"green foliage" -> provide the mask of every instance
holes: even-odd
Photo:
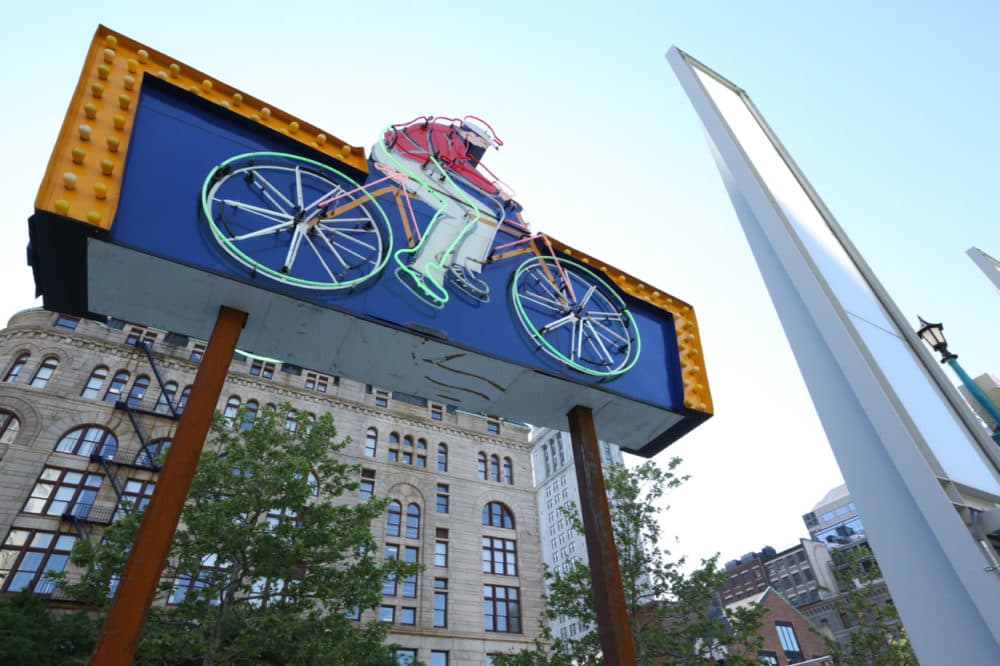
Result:
[[[669,551],[661,547],[660,504],[664,496],[688,479],[676,473],[680,458],[672,458],[665,470],[650,462],[634,469],[617,466],[606,469],[605,483],[612,506],[612,521],[628,615],[638,664],[702,663],[711,649],[727,646],[726,664],[757,664],[756,652],[761,642],[758,634],[764,609],[738,609],[722,618],[720,614],[709,615],[714,606],[717,611],[718,593],[726,579],[726,572],[718,570],[716,557],[701,562],[701,566],[689,574],[684,572],[685,558],[673,559]],[[565,572],[545,571],[548,582],[547,615],[551,620],[561,615],[578,620],[593,629],[578,639],[554,638],[547,627],[543,627],[543,635],[532,650],[499,657],[493,662],[500,666],[569,666],[573,664],[592,666],[603,664],[596,622],[592,580],[589,568],[578,561]],[[578,533],[585,533],[578,512],[564,508],[564,513]]]
[[[825,642],[827,650],[839,666],[868,666],[873,663],[888,666],[919,666],[905,629],[901,623],[894,605],[888,598],[879,568],[868,547],[857,549],[843,549],[833,552],[839,588],[847,591],[835,600],[834,607],[843,620],[855,624],[844,643],[838,642],[826,634],[817,632]]]
[[[26,589],[0,601],[0,664],[30,664],[37,666],[87,664],[98,627],[97,623],[83,611],[58,615],[51,614],[42,600]]]
[[[172,602],[152,608],[137,651],[135,664],[320,664],[388,666],[395,663],[390,646],[383,645],[389,628],[384,623],[348,621],[349,609],[372,609],[380,603],[383,578],[415,573],[420,566],[395,560],[382,563],[369,525],[382,517],[388,500],[337,501],[342,494],[357,491],[358,467],[339,463],[332,455],[348,443],[338,440],[331,415],[314,420],[303,412],[297,415],[293,429],[285,422],[291,406],[286,406],[263,409],[251,427],[243,428],[244,414],[230,421],[217,417],[199,464],[159,588],[158,600]],[[83,541],[73,551],[72,562],[89,571],[79,583],[60,582],[66,594],[101,608],[108,606],[108,593],[122,568],[140,520],[132,515],[108,527],[101,544]]]

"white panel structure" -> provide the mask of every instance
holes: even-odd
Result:
[[[978,248],[973,247],[966,251],[970,257],[997,289],[1000,289],[1000,260],[998,260]]]
[[[1000,452],[984,433],[858,253],[760,115],[744,91],[674,47],[667,56],[706,129],[710,146],[844,477],[862,515],[869,539],[922,664],[966,663],[995,663],[1000,653],[1000,576],[994,551],[971,533],[967,523],[978,510],[993,509],[1000,500]]]

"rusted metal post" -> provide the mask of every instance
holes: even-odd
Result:
[[[606,492],[592,410],[586,407],[576,406],[567,414],[579,491],[581,509],[593,586],[598,627],[604,662],[607,666],[634,666],[636,662],[630,622],[628,617]]]
[[[126,666],[132,663],[138,641],[161,575],[211,422],[239,336],[247,317],[246,313],[225,307],[221,307],[192,388],[191,395],[179,422],[150,502],[147,506],[108,616],[90,661],[91,666]]]

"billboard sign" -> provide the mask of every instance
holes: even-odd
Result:
[[[239,346],[259,354],[480,412],[539,425],[563,427],[566,413],[577,404],[592,408],[600,435],[644,456],[652,455],[711,415],[711,402],[694,311],[691,306],[590,255],[528,228],[508,187],[488,170],[488,149],[503,144],[491,126],[479,117],[424,117],[388,126],[365,150],[102,26],[95,36],[30,220],[32,267],[46,307],[73,313],[116,317],[206,338],[220,304],[250,313]]]

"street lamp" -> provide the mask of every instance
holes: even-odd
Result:
[[[935,351],[942,355],[941,363],[949,365],[969,392],[997,424],[992,434],[993,440],[1000,444],[1000,411],[987,396],[957,362],[958,356],[948,350],[946,339],[943,334],[943,325],[939,323],[929,323],[918,316],[921,326],[917,331],[917,335]]]

